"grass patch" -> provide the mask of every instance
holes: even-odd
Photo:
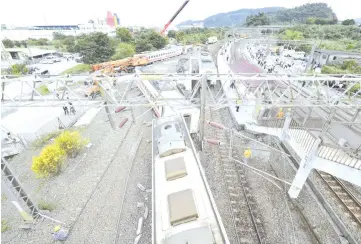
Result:
[[[7,196],[5,194],[1,194],[1,201],[3,202],[7,200]]]
[[[1,222],[1,233],[3,233],[8,230],[10,229],[10,228],[6,220],[2,219]]]
[[[50,93],[49,89],[46,87],[48,86],[42,85],[37,88],[35,89],[42,95],[46,95]]]
[[[53,203],[42,201],[40,201],[38,205],[38,207],[40,210],[44,210],[53,211],[56,207]]]
[[[48,142],[53,138],[57,136],[62,132],[60,131],[55,131],[57,132],[53,132],[43,135],[38,139],[34,141],[32,145],[35,147],[40,147],[47,143]]]
[[[63,75],[70,74],[74,74],[89,73],[91,70],[91,66],[88,64],[78,64],[73,67],[66,70],[61,73]]]

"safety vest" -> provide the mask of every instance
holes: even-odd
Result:
[[[283,118],[284,114],[284,113],[281,109],[277,114],[277,118],[279,119]]]
[[[250,158],[252,154],[252,153],[251,149],[248,149],[244,151],[244,157],[246,158]]]
[[[242,100],[237,100],[236,103],[238,105],[242,104]]]

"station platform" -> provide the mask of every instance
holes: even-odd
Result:
[[[256,106],[257,98],[247,93],[247,88],[242,82],[235,82],[235,89],[230,88],[230,81],[222,81],[222,87],[228,102],[228,107],[232,116],[238,125],[242,125],[247,130],[254,133],[265,134],[278,137],[283,142],[290,146],[300,159],[300,165],[288,194],[293,198],[297,198],[312,169],[319,170],[356,185],[361,186],[361,158],[359,153],[357,154],[354,150],[350,150],[334,143],[321,142],[319,135],[315,134],[298,124],[297,129],[293,126],[298,123],[289,116],[283,119],[277,121],[275,118],[264,121],[260,116],[263,111]],[[255,66],[245,59],[241,62],[236,62],[231,56],[231,44],[226,44],[219,53],[217,58],[218,70],[219,73],[227,73],[231,76],[239,70],[254,72],[257,68],[249,68]],[[312,93],[312,86],[299,88],[306,93]],[[235,100],[242,100],[242,105],[237,113],[236,106]],[[237,66],[247,63],[242,69]]]

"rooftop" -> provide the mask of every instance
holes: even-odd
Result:
[[[5,50],[8,52],[21,52],[25,54],[30,57],[39,56],[47,54],[55,53],[58,51],[54,50],[50,50],[35,48],[6,48]]]

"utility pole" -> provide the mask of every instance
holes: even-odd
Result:
[[[115,130],[115,126],[114,121],[110,113],[109,108],[107,105],[108,103],[107,101],[103,104],[105,104],[105,108],[110,124],[113,130]]]
[[[207,80],[207,76],[206,74],[202,74],[202,78],[201,97],[201,101],[200,118],[200,142],[202,142],[204,138],[205,117],[205,111],[206,93]],[[203,151],[203,148],[202,149]]]
[[[316,46],[316,44],[314,43],[311,50],[310,56],[309,58],[306,66],[304,72],[306,72],[310,69],[312,62]]]

